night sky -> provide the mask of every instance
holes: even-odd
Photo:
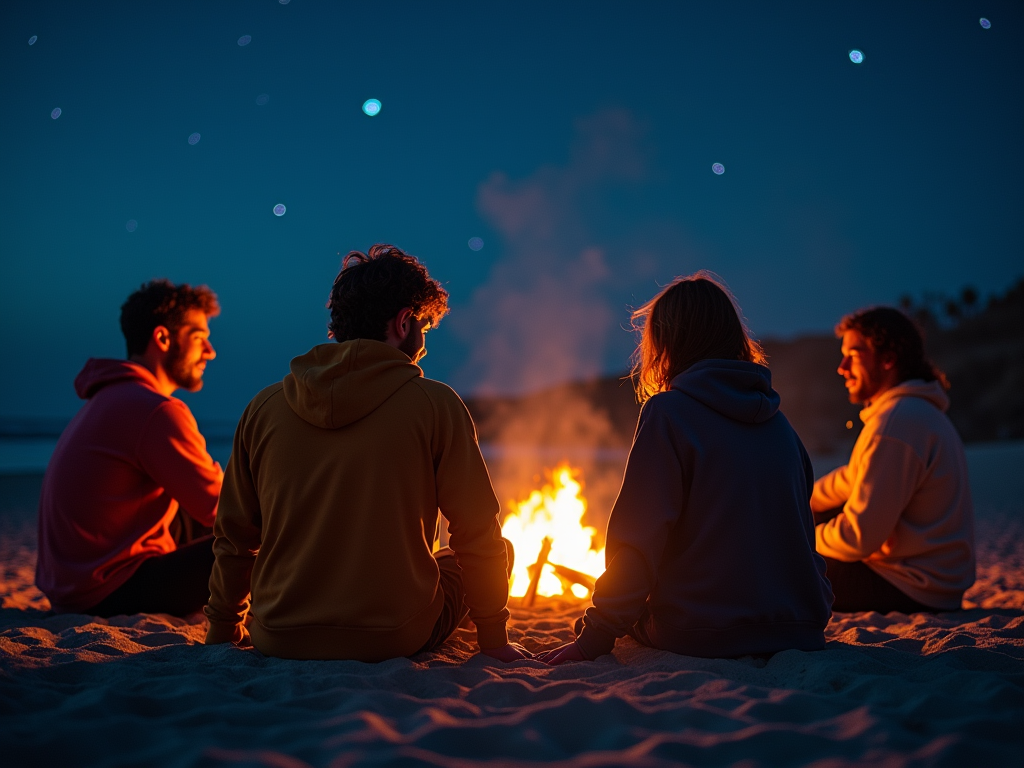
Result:
[[[251,396],[286,373],[289,359],[326,340],[324,301],[345,252],[389,241],[419,256],[451,292],[452,313],[429,337],[425,374],[449,382],[461,393],[524,391],[555,382],[625,369],[633,342],[628,313],[675,276],[706,267],[730,283],[757,337],[827,330],[843,313],[870,303],[894,303],[901,294],[977,287],[984,295],[1005,290],[1024,270],[1024,7],[1019,2],[651,3],[344,3],[308,0],[62,3],[33,0],[0,7],[0,332],[5,370],[0,380],[0,417],[71,415],[78,405],[71,382],[88,356],[124,356],[118,306],[141,282],[156,277],[212,286],[224,309],[211,326],[218,357],[207,369],[205,390],[186,399],[199,418],[235,419]],[[360,107],[372,97],[383,105],[372,119]]]

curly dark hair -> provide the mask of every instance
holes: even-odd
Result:
[[[192,310],[200,310],[208,317],[214,317],[221,312],[215,292],[205,285],[193,286],[186,284],[176,285],[166,279],[156,279],[141,285],[139,290],[132,293],[121,307],[120,324],[126,343],[128,357],[145,352],[154,329],[161,325],[167,327],[172,333],[182,326],[185,314]]]
[[[835,328],[836,337],[841,338],[846,331],[853,330],[863,335],[876,354],[892,353],[896,359],[896,368],[900,382],[918,378],[927,382],[938,381],[947,390],[950,386],[945,374],[925,356],[923,332],[912,319],[897,309],[883,306],[864,309],[843,317]]]
[[[426,268],[417,258],[392,245],[374,244],[367,254],[357,251],[350,252],[343,260],[342,268],[333,284],[327,304],[332,317],[328,325],[329,337],[339,342],[360,338],[385,341],[387,323],[403,308],[409,307],[417,319],[429,319],[432,326],[436,327],[444,315],[448,313],[448,293],[439,282],[430,277]]]

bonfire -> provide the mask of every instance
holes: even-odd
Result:
[[[532,605],[537,595],[548,597],[562,595],[585,599],[592,594],[596,580],[605,570],[604,549],[596,549],[597,530],[582,523],[587,504],[582,494],[582,474],[565,463],[550,471],[550,481],[521,501],[514,502],[502,526],[502,535],[513,543],[517,559],[510,581],[510,596],[523,599],[523,605]]]

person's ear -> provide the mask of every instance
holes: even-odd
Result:
[[[883,370],[889,371],[896,367],[897,359],[895,354],[890,352],[882,355],[881,361]]]
[[[162,325],[157,325],[152,332],[151,340],[160,352],[166,353],[169,349],[171,345],[171,334],[168,328]]]
[[[399,310],[395,318],[395,330],[400,339],[404,341],[408,336],[411,330],[413,315],[411,308],[406,307]]]

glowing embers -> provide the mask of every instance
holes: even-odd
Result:
[[[242,47],[246,46],[250,43],[252,39],[251,35],[242,35],[237,41],[238,46]]]
[[[264,94],[259,94],[256,98],[255,103],[260,106],[264,106],[269,102],[270,98],[268,94],[262,93]]]
[[[856,64],[860,64],[864,62],[865,57],[863,52],[857,49],[849,50],[849,57],[850,61]]]
[[[36,35],[32,35],[28,40],[28,45],[30,46],[34,45],[37,41],[38,40],[38,36]]]
[[[131,219],[127,221],[125,226],[127,231],[130,233],[134,233],[138,227],[138,223],[135,219]]]
[[[979,21],[980,26],[985,29],[991,29],[991,22],[987,18],[981,17]],[[30,39],[30,44],[32,42]]]
[[[199,143],[201,136],[198,132],[193,132],[195,133],[190,134],[187,140],[189,145],[195,145]]]
[[[369,99],[363,103],[362,110],[367,116],[374,117],[380,112],[382,106],[380,101],[376,99]]]
[[[51,110],[50,117],[54,120],[58,119],[62,115],[62,110],[59,106]]]
[[[273,212],[275,216],[280,217],[286,214],[287,209],[285,205],[278,203],[273,208]]]
[[[510,585],[510,596],[525,597],[528,605],[534,595],[549,596],[568,594],[585,599],[592,591],[594,582],[605,570],[604,549],[595,549],[596,530],[581,523],[586,509],[586,500],[581,496],[582,485],[578,478],[579,472],[562,463],[551,471],[550,482],[513,505],[514,509],[505,519],[502,526],[502,535],[512,542],[515,552],[515,564]]]
[[[481,250],[484,246],[484,241],[479,237],[473,237],[468,240],[468,246],[472,251],[477,252]]]
[[[717,175],[721,175],[725,173],[725,168],[723,164],[717,162],[712,165],[712,171]]]

